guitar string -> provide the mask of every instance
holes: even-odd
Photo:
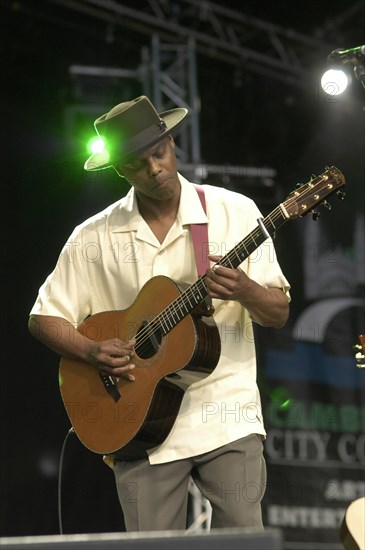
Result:
[[[169,332],[185,316],[189,313],[188,304],[191,310],[202,302],[207,295],[207,289],[204,281],[205,275],[198,278],[198,280],[181,294],[138,333],[136,348],[138,350],[141,346],[149,341],[151,335],[163,332],[165,323],[165,331]],[[247,250],[245,244],[249,244],[252,240],[256,247],[260,246],[265,239],[257,245],[256,239],[263,236],[262,229],[258,226],[239,243],[219,262],[216,264],[225,265],[226,261],[232,268],[235,263],[233,260],[235,255],[240,261],[243,261],[236,251],[243,248],[247,255],[245,259],[252,253]],[[274,223],[282,219],[282,225],[291,218],[286,217],[282,210],[281,205],[289,208],[294,203],[298,201],[298,194],[287,199],[273,210],[263,221],[265,228],[269,229],[266,224],[270,222],[274,230],[281,226]],[[307,183],[305,190],[310,189],[307,198],[317,193],[313,187],[319,183],[314,180],[311,187]],[[195,288],[197,289],[199,298],[196,299],[196,303],[193,306],[190,301],[194,299]],[[178,321],[173,317],[178,313]],[[179,319],[179,313],[183,316]],[[201,294],[202,289],[205,295]],[[173,312],[172,317],[169,311]],[[319,176],[318,178],[323,178],[323,176]],[[186,311],[181,310],[184,307]],[[335,188],[330,194],[336,190]]]
[[[206,288],[204,281],[205,276],[199,278],[196,282],[180,295],[151,321],[148,325],[141,330],[137,337],[136,351],[140,350],[141,346],[149,341],[151,335],[157,332],[161,333],[166,325],[170,324],[170,330],[177,324],[171,318],[169,314],[170,310],[177,310],[177,306],[182,312],[182,307],[186,308],[189,303],[192,310],[193,308],[190,301],[193,297],[194,287],[198,287],[202,283],[205,290]],[[245,244],[249,244],[248,241],[252,241],[256,246],[256,240],[260,235],[262,238],[262,232],[259,226],[258,226],[227,254],[224,258],[232,267],[231,256],[236,253],[237,248],[244,248],[246,253],[248,253]],[[280,204],[264,220],[264,224],[267,229],[265,222],[270,222],[274,229],[279,228],[274,222],[281,219],[284,223],[288,220],[283,213]],[[283,204],[290,207],[290,203],[297,202],[298,197],[289,198]],[[188,309],[180,320],[189,313]],[[198,305],[205,297],[194,305]],[[221,260],[220,265],[226,263]]]
[[[147,342],[152,334],[156,334],[156,331],[160,332],[170,324],[170,331],[176,324],[170,316],[170,311],[179,309],[183,314],[182,307],[186,308],[189,303],[191,310],[203,300],[205,296],[201,296],[201,299],[192,307],[191,300],[194,296],[194,288],[200,286],[203,282],[203,289],[207,290],[202,276],[196,282],[183,293],[178,296],[165,310],[161,312],[145,327],[141,331],[138,336],[138,341],[136,346],[136,350],[140,349],[143,344]],[[236,254],[237,248],[244,248],[246,253],[248,253],[246,246],[251,241],[257,246],[256,240],[263,234],[259,226],[258,226],[224,257],[225,262],[219,261],[220,265],[224,265],[227,261],[233,267],[231,260],[233,254]],[[265,221],[270,222],[274,229],[279,227],[273,222],[281,219],[284,224],[287,219],[284,215],[279,204],[265,219],[264,224],[266,228]],[[181,319],[189,313],[188,309]],[[289,199],[289,201],[295,202],[295,199]],[[284,204],[289,204],[286,200]],[[198,287],[199,295],[200,291]]]
[[[139,333],[139,337],[145,333],[147,338],[149,334],[157,328],[163,329],[163,324],[171,324],[169,313],[170,309],[175,312],[180,312],[186,315],[188,311],[182,312],[182,308],[189,305],[192,309],[202,301],[205,296],[201,295],[201,291],[207,290],[204,281],[205,277],[201,277],[190,287],[186,291],[180,295],[163,311],[159,314]],[[247,249],[252,242],[256,247],[263,243],[257,244],[257,240],[262,239],[262,229],[258,226],[226,255],[223,261],[217,262],[221,265],[229,264],[232,268],[236,263],[236,256],[241,264],[244,258],[238,255],[237,249],[244,249],[248,257],[251,252]],[[277,221],[281,219],[284,223],[287,219],[282,212],[280,205],[265,218],[266,223],[270,222],[274,229],[278,229]],[[199,297],[192,306],[191,302],[196,294],[195,289],[196,287]],[[139,344],[145,343],[143,339],[140,339]]]
[[[188,304],[192,309],[204,300],[206,293],[203,297],[201,291],[207,290],[204,281],[205,275],[198,278],[198,280],[183,293],[178,296],[166,309],[161,312],[145,327],[139,332],[136,347],[137,352],[143,344],[148,342],[152,334],[156,334],[156,330],[160,333],[166,325],[170,324],[170,331],[177,323],[172,321],[168,310],[172,310],[182,315],[181,319],[189,313],[189,310],[183,312],[182,308],[186,308]],[[246,247],[251,240],[258,247],[256,240],[262,236],[262,232],[259,226],[258,226],[227,254],[224,258],[233,268],[234,262],[231,261],[236,254],[237,248],[243,248],[248,256],[250,254]],[[287,219],[283,214],[280,205],[266,217],[264,223],[269,220],[275,231],[279,226],[273,222],[281,219],[284,223]],[[199,298],[193,306],[190,302],[194,297],[194,287],[197,287]],[[238,256],[241,264],[242,259]],[[221,266],[224,262],[220,261]],[[198,287],[203,286],[203,289]]]

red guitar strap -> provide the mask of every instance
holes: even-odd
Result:
[[[199,223],[195,224],[190,224],[194,249],[198,276],[204,275],[210,264],[208,258],[208,223]],[[207,213],[206,206],[205,196],[203,187],[201,185],[193,184],[197,192],[203,208],[205,213]]]

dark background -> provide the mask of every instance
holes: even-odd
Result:
[[[126,189],[112,173],[91,176],[83,173],[82,166],[87,154],[85,146],[87,134],[91,136],[94,117],[81,122],[74,135],[68,135],[65,124],[65,111],[75,100],[75,88],[68,71],[72,63],[136,69],[141,59],[141,47],[150,45],[150,36],[125,27],[117,31],[113,42],[108,41],[103,23],[68,9],[66,1],[58,5],[45,1],[2,1],[0,5],[2,76],[1,124],[4,243],[3,265],[8,276],[3,291],[5,297],[1,389],[1,473],[0,532],[1,536],[51,534],[58,533],[57,480],[60,454],[63,442],[70,426],[59,395],[57,373],[59,358],[30,337],[27,331],[27,318],[41,284],[53,267],[61,248],[75,225],[126,193]],[[347,198],[333,214],[322,214],[333,240],[344,246],[352,246],[354,214],[364,210],[364,136],[363,111],[365,93],[356,79],[345,95],[331,101],[320,92],[318,83],[328,55],[334,48],[350,48],[364,43],[364,17],[357,1],[324,1],[292,2],[288,0],[265,2],[236,0],[227,4],[247,14],[322,40],[331,47],[328,51],[308,49],[306,57],[309,81],[297,86],[197,54],[198,85],[201,102],[200,120],[202,159],[206,163],[273,167],[277,172],[274,188],[267,189],[260,183],[231,181],[230,185],[252,196],[265,213],[286,197],[298,181],[307,182],[312,173],[321,173],[326,165],[336,165],[344,172],[348,185]],[[85,450],[74,436],[70,436],[66,448],[63,472],[63,525],[65,533],[123,531],[123,520],[115,492],[112,473],[97,456]],[[301,307],[302,278],[298,245],[303,228],[297,220],[277,240],[278,254],[284,271],[293,286],[292,317]],[[110,107],[121,100],[115,91],[103,92],[93,87],[94,101]],[[131,81],[123,90],[131,99],[143,91]],[[139,2],[119,2],[137,7]],[[258,39],[257,49],[264,48]]]

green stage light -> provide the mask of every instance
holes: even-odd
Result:
[[[281,410],[285,410],[289,408],[292,403],[292,399],[291,398],[288,390],[284,387],[279,386],[274,389],[273,389],[270,395],[272,403],[273,402],[279,404],[279,406]]]
[[[287,399],[287,400],[283,402],[280,406],[281,409],[283,410],[288,409],[292,402],[291,399]]]
[[[88,148],[89,152],[90,152],[94,154],[103,152],[105,149],[105,142],[100,138],[95,137],[90,140],[89,139]]]

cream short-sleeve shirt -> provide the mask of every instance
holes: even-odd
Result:
[[[133,189],[123,198],[75,228],[61,253],[55,268],[41,287],[31,314],[63,317],[77,326],[88,316],[102,311],[126,309],[134,301],[143,285],[155,275],[165,275],[175,280],[193,284],[197,278],[194,250],[189,228],[190,224],[209,222],[209,241],[206,252],[223,256],[257,226],[257,218],[262,216],[252,200],[242,195],[222,188],[204,185],[207,209],[205,214],[194,186],[180,175],[181,197],[177,218],[161,245],[139,212]],[[252,433],[265,435],[259,392],[256,381],[256,360],[252,321],[247,311],[238,302],[213,300],[214,316],[221,338],[221,355],[218,365],[207,378],[190,386],[185,393],[178,416],[170,433],[163,443],[149,452],[150,463],[161,463],[196,455],[206,452]],[[265,287],[282,288],[289,298],[289,284],[279,266],[272,240],[268,239],[239,266],[254,280]]]

